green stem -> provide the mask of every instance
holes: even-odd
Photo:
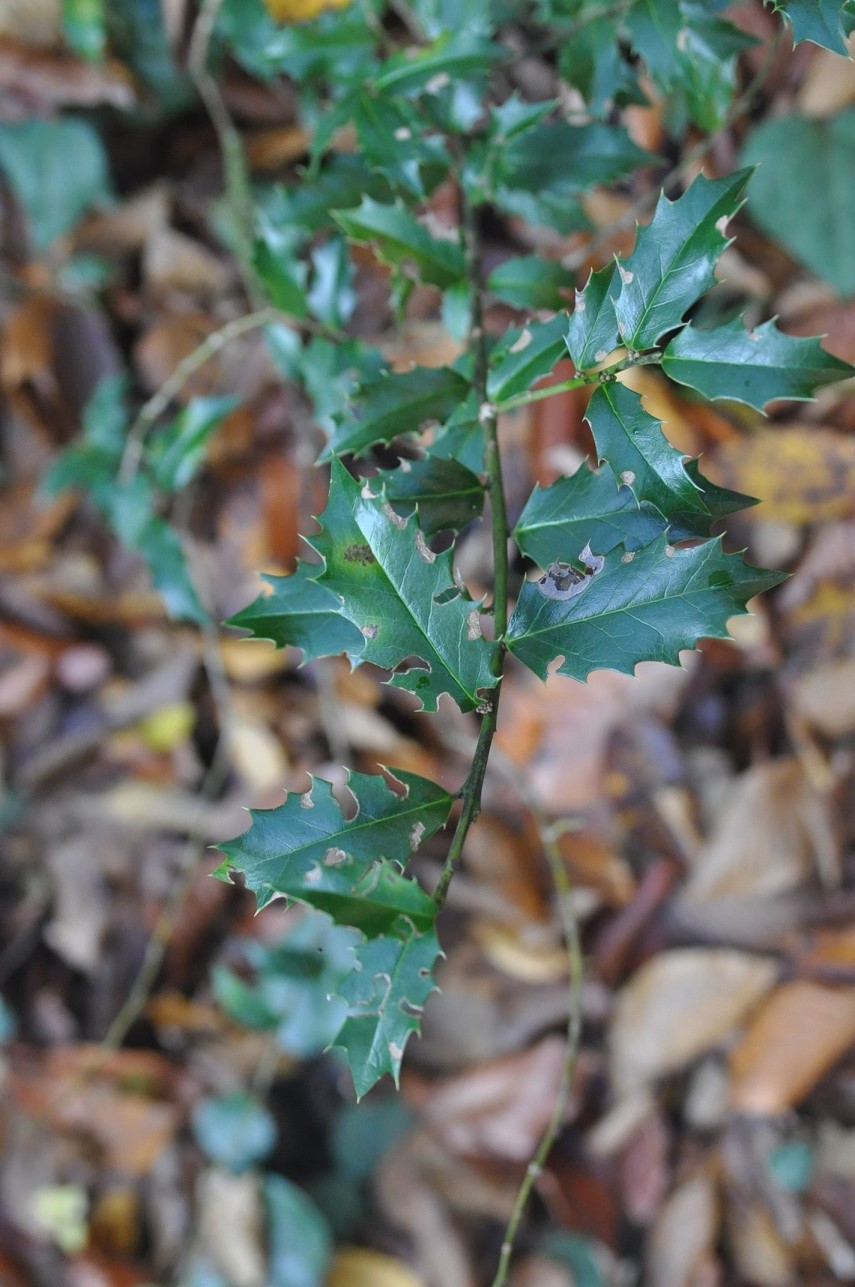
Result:
[[[483,716],[475,755],[462,790],[463,806],[434,897],[438,909],[443,906],[453,874],[460,860],[467,835],[480,813],[482,790],[493,740],[497,727],[499,702],[505,653],[504,637],[508,619],[508,550],[509,528],[497,428],[497,409],[489,403],[487,396],[488,354],[483,321],[483,290],[476,211],[462,194],[463,230],[467,277],[471,293],[471,308],[469,346],[473,359],[473,386],[481,409],[479,416],[485,440],[485,463],[490,498],[494,577],[493,609],[495,648],[492,667],[497,683],[489,696],[489,706]]]
[[[658,352],[624,358],[605,368],[576,375],[563,382],[534,389],[495,404],[493,409],[497,415],[572,390],[589,385],[610,382],[620,372],[644,365],[659,364],[662,355]]]

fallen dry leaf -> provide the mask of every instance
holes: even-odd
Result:
[[[425,1280],[419,1277],[403,1262],[380,1252],[365,1248],[345,1247],[338,1250],[324,1287],[427,1287]]]
[[[793,686],[793,705],[796,712],[809,724],[818,731],[828,737],[840,737],[855,731],[855,658],[846,658],[839,661],[828,663],[797,677]]]
[[[758,522],[781,521],[805,524],[828,522],[852,514],[855,503],[855,438],[818,426],[794,424],[756,429],[748,436],[724,445],[717,450],[705,471],[712,480],[760,499],[763,503],[746,512],[747,519]]]
[[[233,1287],[264,1287],[267,1280],[264,1246],[264,1214],[258,1174],[235,1175],[210,1167],[201,1177],[197,1185],[197,1220],[196,1247],[226,1278]]]
[[[702,1172],[680,1184],[669,1196],[660,1210],[651,1233],[648,1252],[647,1270],[649,1287],[694,1287],[706,1281],[715,1282],[715,1277],[706,1278],[702,1275],[714,1268],[714,1251],[718,1233],[718,1201],[713,1181],[707,1173]]]
[[[684,891],[686,901],[697,902],[725,897],[771,895],[798,887],[808,878],[816,865],[836,867],[839,859],[829,800],[817,793],[807,778],[800,760],[783,759],[759,764],[738,777],[719,806],[717,823],[712,835],[701,848]]]
[[[795,980],[776,989],[759,1008],[731,1056],[730,1103],[739,1112],[775,1115],[798,1105],[855,1040],[855,985],[836,988],[826,987],[808,980]]]
[[[617,1089],[629,1091],[640,1083],[683,1068],[730,1035],[774,984],[778,968],[772,960],[731,950],[688,948],[661,953],[642,966],[618,994],[610,1038],[613,1080]]]
[[[855,101],[855,63],[826,49],[816,49],[807,73],[796,97],[797,108],[803,116],[820,119],[833,116]]]
[[[760,1287],[790,1287],[796,1283],[795,1268],[790,1250],[779,1233],[768,1210],[757,1201],[734,1200],[729,1206],[726,1224],[730,1248],[742,1279]]]
[[[558,1091],[565,1055],[565,1043],[560,1037],[548,1037],[526,1051],[491,1061],[432,1086],[431,1094],[424,1107],[423,1116],[435,1136],[442,1139],[453,1152],[463,1155],[495,1157],[522,1162],[530,1157],[550,1117]]]

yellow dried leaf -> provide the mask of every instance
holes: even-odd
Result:
[[[855,439],[845,434],[811,425],[794,425],[784,428],[779,426],[760,429],[721,448],[704,472],[714,481],[758,497],[764,503],[747,513],[755,521],[779,521],[803,524],[829,521],[852,514],[855,477]]]
[[[392,1257],[370,1249],[346,1247],[338,1251],[326,1283],[326,1287],[425,1287],[424,1282],[404,1263]]]
[[[755,1015],[732,1055],[730,1099],[732,1107],[740,1112],[775,1115],[796,1107],[855,1040],[855,987],[832,988],[802,978],[776,989]]]
[[[264,0],[267,9],[274,21],[282,23],[297,23],[307,21],[317,17],[321,13],[330,10],[337,10],[347,7],[352,0]]]

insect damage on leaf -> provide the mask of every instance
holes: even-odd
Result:
[[[584,570],[580,570],[572,565],[555,561],[550,564],[545,573],[536,583],[539,591],[544,597],[557,600],[568,600],[576,597],[585,591],[591,583],[594,576],[601,571],[605,563],[605,557],[593,555],[589,542],[579,555],[579,560],[584,566]]]

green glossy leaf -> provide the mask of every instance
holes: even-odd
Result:
[[[682,100],[691,118],[704,129],[713,130],[723,122],[736,89],[736,57],[745,48],[757,42],[753,38],[716,14],[713,7],[702,0],[637,0],[626,13],[626,23],[632,48],[643,58],[651,75],[662,87]]]
[[[668,515],[669,534],[673,542],[709,536],[714,525],[733,513],[760,503],[754,497],[716,485],[702,475],[699,466],[699,460],[686,460],[684,467],[690,479],[702,491],[705,513],[695,509],[687,509],[678,503]]]
[[[451,459],[457,461],[475,474],[484,473],[484,433],[479,417],[478,402],[473,390],[448,419],[443,427],[436,431],[430,450],[431,456],[436,459]]]
[[[597,388],[590,401],[586,415],[594,437],[599,459],[607,461],[620,483],[629,487],[639,502],[648,500],[666,517],[677,508],[708,515],[702,493],[692,482],[685,469],[682,455],[666,439],[660,422],[644,409],[640,395],[616,381]]]
[[[639,504],[629,487],[619,485],[611,468],[604,462],[595,472],[584,462],[574,475],[560,479],[545,489],[534,488],[514,529],[513,535],[522,552],[544,568],[554,561],[571,563],[587,543],[598,554],[607,554],[619,544],[634,549],[657,538],[667,526],[667,521],[658,510],[647,502]]]
[[[349,1014],[334,1044],[345,1051],[351,1071],[357,1096],[361,1098],[384,1074],[389,1073],[397,1086],[405,1047],[411,1035],[419,1031],[424,1004],[436,985],[431,974],[441,953],[435,933],[430,930],[423,933],[412,933],[404,939],[389,936],[372,940],[357,948],[358,968],[346,981],[343,991],[349,1005]]]
[[[409,49],[394,55],[383,64],[374,80],[376,87],[385,92],[404,94],[425,90],[430,94],[433,82],[440,89],[453,77],[458,79],[480,73],[487,73],[495,63],[508,57],[507,51],[500,45],[461,27],[443,32],[434,42],[415,51]]]
[[[464,253],[456,240],[439,240],[400,205],[384,205],[366,196],[357,209],[333,212],[336,221],[348,237],[357,242],[375,244],[377,255],[383,262],[404,269],[413,264],[421,281],[446,289],[464,276]]]
[[[594,670],[609,669],[631,674],[638,662],[653,660],[678,665],[680,650],[693,647],[703,637],[727,637],[726,623],[731,616],[744,611],[748,599],[782,581],[783,574],[752,568],[738,555],[725,555],[718,540],[686,548],[670,547],[665,536],[636,552],[629,563],[616,551],[606,556],[604,570],[590,578],[582,593],[566,602],[547,597],[536,582],[525,582],[509,625],[507,643],[514,655],[544,680],[558,657],[564,658],[557,672],[584,681]]]
[[[333,1238],[328,1222],[311,1198],[299,1186],[276,1174],[266,1174],[263,1181],[263,1191],[267,1217],[268,1265],[265,1280],[267,1287],[317,1287],[326,1280],[333,1253]]]
[[[557,261],[547,261],[535,256],[522,256],[507,260],[491,272],[487,281],[487,287],[496,297],[516,307],[534,310],[547,309],[559,309],[566,303],[561,292],[573,285],[573,275]]]
[[[855,165],[855,108],[818,121],[794,117],[765,121],[751,133],[741,160],[757,167],[750,184],[750,213],[753,221],[844,298],[855,294],[855,239],[850,235],[855,219],[855,186],[850,179]],[[819,194],[816,199],[806,200],[805,194]]]
[[[434,924],[436,905],[414,880],[404,877],[400,869],[422,842],[445,824],[455,798],[431,781],[398,769],[395,774],[406,790],[404,796],[394,793],[381,775],[352,774],[347,781],[358,807],[354,817],[346,819],[327,781],[314,778],[307,794],[288,794],[284,804],[275,809],[250,811],[252,826],[240,836],[218,846],[227,857],[215,874],[225,877],[233,870],[242,871],[261,908],[279,895],[303,903],[329,915],[338,924],[351,926],[370,936],[388,931],[401,915],[422,928]]]
[[[744,170],[723,179],[709,180],[700,175],[679,199],[673,202],[661,195],[651,223],[639,230],[635,251],[618,269],[621,279],[621,289],[614,306],[622,342],[631,349],[642,350],[654,347],[661,336],[679,325],[687,309],[714,284],[714,265],[729,241],[725,226],[741,204],[739,198],[750,174]]]
[[[561,77],[580,93],[594,116],[603,118],[616,106],[645,102],[635,71],[627,61],[617,35],[614,16],[595,17],[581,23],[559,49],[558,64]]]
[[[99,61],[103,58],[106,42],[106,20],[104,0],[62,0],[62,25],[64,38],[73,51],[83,58],[93,61]]]
[[[637,147],[623,129],[598,122],[579,126],[560,121],[541,123],[515,134],[502,149],[493,182],[493,199],[500,208],[535,225],[544,224],[562,232],[570,232],[587,225],[578,200],[579,195],[591,185],[609,183],[654,159]]]
[[[826,352],[816,338],[799,338],[780,333],[772,319],[750,331],[746,330],[738,318],[726,325],[712,330],[698,330],[689,325],[672,339],[663,354],[662,368],[671,378],[698,391],[708,398],[732,400],[762,411],[769,401],[781,398],[809,401],[818,387],[855,375],[855,368]]]
[[[307,265],[297,257],[298,239],[287,225],[276,224],[262,211],[256,216],[257,234],[253,249],[253,266],[266,295],[272,304],[283,312],[299,319],[307,318],[309,311],[306,295],[306,287],[308,271]]]
[[[146,455],[156,485],[166,491],[180,490],[190,482],[203,462],[210,437],[240,402],[237,397],[196,397],[182,410],[170,426],[153,439]]]
[[[355,657],[365,642],[356,627],[342,615],[339,597],[315,579],[323,571],[321,566],[299,562],[296,571],[290,576],[261,576],[270,591],[261,595],[252,603],[230,618],[226,625],[251,630],[256,639],[270,640],[278,647],[294,646],[303,650],[305,660],[344,653]]]
[[[426,134],[424,124],[416,111],[406,100],[386,94],[365,90],[356,97],[353,113],[353,120],[363,153],[370,165],[381,172],[394,188],[417,200],[422,200],[445,174],[451,162],[443,140],[440,136]]]
[[[449,367],[429,368],[417,367],[408,372],[387,374],[359,390],[347,412],[340,417],[330,441],[320,459],[327,460],[334,454],[363,454],[379,442],[389,442],[400,434],[417,432],[426,422],[444,420],[467,396],[469,383]]]
[[[456,532],[481,515],[485,492],[484,485],[476,474],[455,459],[442,459],[429,455],[418,461],[402,461],[396,470],[381,472],[386,497],[398,513],[408,517],[417,507],[419,528],[429,537],[446,530]]]
[[[277,1131],[275,1121],[267,1109],[252,1096],[240,1091],[221,1096],[204,1098],[195,1108],[192,1115],[193,1132],[199,1146],[211,1161],[238,1174],[244,1172],[269,1155],[276,1143]]]
[[[566,337],[566,345],[576,368],[581,371],[599,364],[621,343],[614,306],[621,284],[617,266],[611,263],[598,271],[592,271],[583,292],[576,292],[574,312],[571,316]]]
[[[512,327],[498,343],[491,357],[487,381],[487,390],[489,399],[498,404],[526,391],[540,379],[551,374],[556,364],[565,354],[564,334],[567,326],[566,314],[560,313],[547,322],[533,322],[525,328]]]
[[[849,51],[846,38],[855,28],[855,0],[777,0],[774,6],[776,12],[782,13],[791,25],[794,45],[807,40],[836,53],[847,55]]]
[[[5,175],[26,216],[30,238],[35,251],[43,251],[59,236],[70,231],[90,208],[110,200],[112,196],[106,155],[99,134],[88,122],[71,117],[52,119],[31,119],[11,124],[0,122],[0,171]]]
[[[334,236],[313,249],[311,257],[313,276],[311,286],[306,297],[310,311],[318,320],[330,327],[341,327],[350,319],[356,304],[356,294],[353,284],[353,268],[346,243],[342,237]]]
[[[393,670],[406,658],[418,658],[422,664],[392,674],[388,683],[417,694],[426,710],[434,710],[440,693],[448,693],[464,711],[481,704],[480,692],[495,685],[490,665],[494,646],[480,636],[480,605],[459,592],[455,598],[447,597],[455,588],[451,551],[433,554],[413,519],[402,519],[382,496],[373,496],[369,482],[354,481],[336,458],[333,462],[329,503],[320,520],[324,530],[310,542],[327,562],[321,582],[341,597],[341,613],[362,631],[364,648],[356,658]]]

